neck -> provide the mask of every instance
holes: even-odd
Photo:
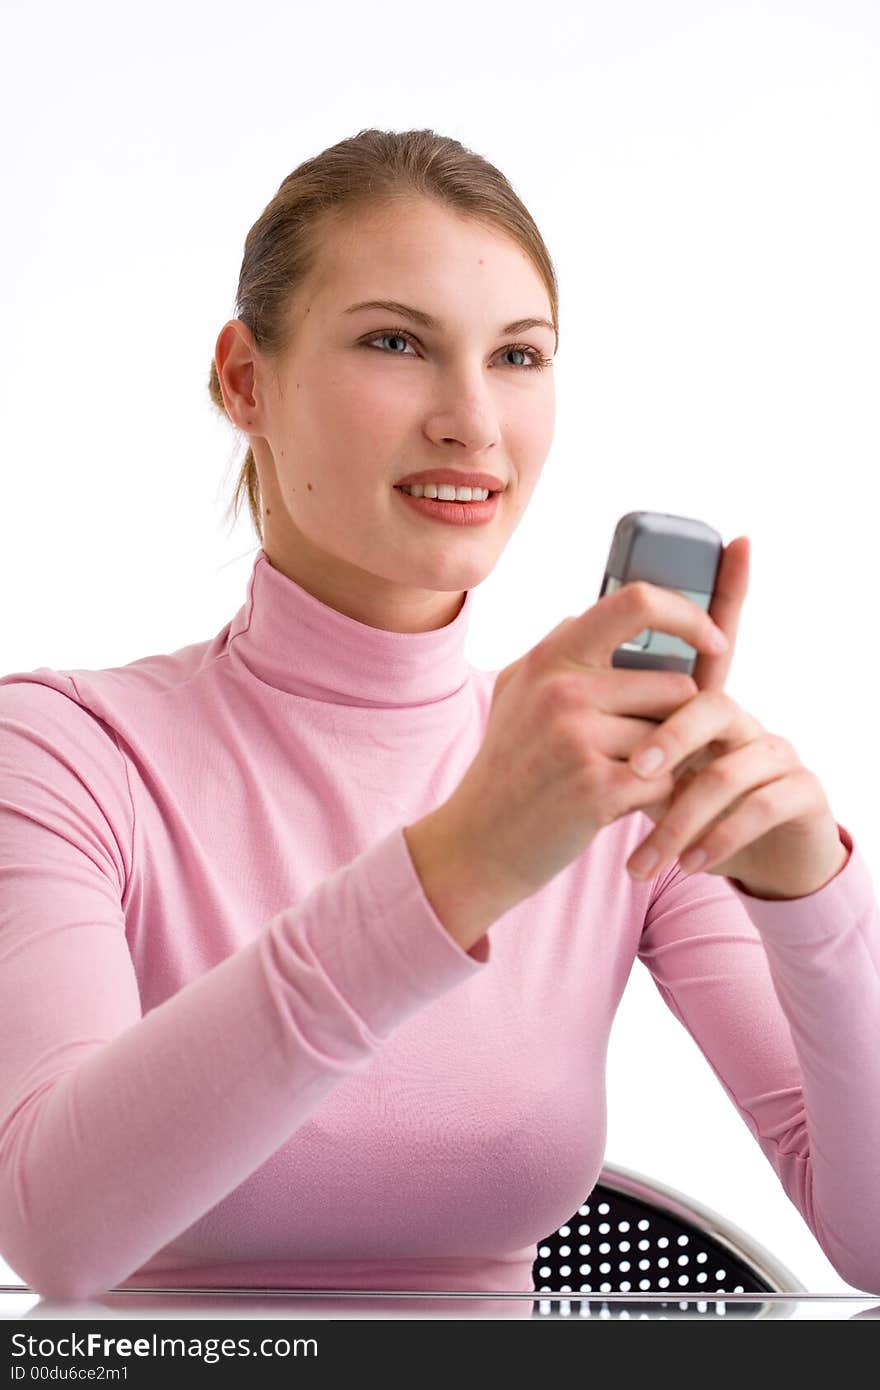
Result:
[[[261,547],[254,562],[245,603],[231,623],[228,636],[228,657],[266,684],[289,694],[332,703],[400,708],[432,703],[454,696],[468,683],[470,668],[463,652],[473,598],[471,590],[454,597],[459,611],[443,626],[409,632],[372,625],[329,603],[275,567]]]

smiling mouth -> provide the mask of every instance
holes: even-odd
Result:
[[[421,493],[422,500],[433,500],[454,502],[457,501],[462,505],[467,505],[467,503],[461,499],[451,498],[452,499],[440,498],[425,498],[424,493]],[[410,490],[408,486],[398,485],[394,485],[394,489],[407,493],[407,495],[416,496]],[[488,490],[488,494],[487,498],[482,500],[487,501],[493,497],[498,495],[505,489],[498,489],[496,490]]]

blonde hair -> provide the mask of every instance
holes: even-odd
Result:
[[[326,231],[369,211],[422,196],[512,237],[532,260],[547,290],[558,345],[558,283],[553,263],[536,224],[506,177],[491,163],[453,139],[427,129],[400,132],[365,129],[300,164],[288,175],[246,236],[234,315],[248,326],[259,349],[274,363],[288,350],[291,334],[290,299],[318,266],[320,249]],[[256,534],[263,543],[260,487],[253,452],[248,446],[228,512],[234,526],[245,494]],[[212,402],[228,420],[215,362],[212,358],[208,387]]]

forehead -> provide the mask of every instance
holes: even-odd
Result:
[[[439,315],[458,285],[464,307],[476,294],[496,306],[522,312],[523,302],[531,312],[548,312],[549,302],[546,289],[536,266],[522,247],[508,233],[428,203],[401,204],[362,214],[335,228],[322,241],[320,254],[321,270],[312,303],[334,313],[358,300],[391,299],[433,308]]]

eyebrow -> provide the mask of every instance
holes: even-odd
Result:
[[[348,307],[343,313],[349,314],[366,309],[378,309],[409,318],[429,329],[441,328],[443,324],[425,311],[391,300],[370,300],[359,302]],[[531,328],[540,326],[549,328],[556,336],[556,331],[553,324],[544,318],[526,317],[512,322],[500,328],[499,332],[503,334],[524,332]]]

